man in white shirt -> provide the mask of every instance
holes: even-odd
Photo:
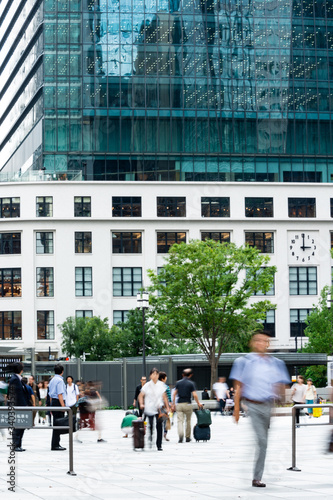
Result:
[[[156,443],[158,451],[162,451],[162,438],[163,432],[162,425],[163,423],[162,418],[158,418],[159,409],[163,406],[163,401],[166,411],[170,412],[168,399],[166,393],[166,386],[163,382],[159,381],[159,371],[157,368],[153,368],[150,372],[150,381],[143,386],[139,395],[139,401],[140,409],[144,410],[144,414],[148,417],[150,430],[149,440],[152,442],[154,416],[156,420],[156,426],[157,436]]]
[[[224,377],[218,377],[218,382],[214,383],[213,388],[214,393],[218,402],[219,402],[221,415],[223,415],[226,401],[226,398],[230,398],[228,387],[226,383],[226,378]]]

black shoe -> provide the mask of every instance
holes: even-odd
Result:
[[[61,446],[58,446],[50,449],[53,451],[62,451],[66,450],[66,448]]]
[[[252,482],[252,486],[255,487],[266,487],[266,484],[262,482],[259,480],[253,480]]]
[[[183,438],[179,438],[179,439],[178,443],[182,443],[183,442]]]
[[[106,440],[105,440],[101,438],[102,439],[98,439],[97,442],[106,442]]]
[[[23,452],[27,450],[25,449],[24,449],[21,447],[17,447],[13,450],[16,452]]]
[[[191,438],[186,438],[186,442],[191,442]]]
[[[162,451],[164,450],[160,447],[159,449],[158,447],[158,451]]]

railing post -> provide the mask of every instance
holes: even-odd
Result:
[[[73,469],[73,413],[71,408],[70,407],[68,412],[69,426],[69,470],[67,474],[75,476],[76,474]]]
[[[286,470],[298,471],[302,471],[300,469],[296,467],[296,410],[295,405],[292,409],[292,466]]]

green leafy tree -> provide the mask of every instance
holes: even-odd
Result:
[[[188,339],[197,345],[206,356],[211,366],[211,386],[216,379],[218,363],[222,353],[231,349],[236,350],[237,344],[246,344],[252,332],[261,328],[257,321],[264,320],[267,311],[275,307],[266,299],[250,303],[250,297],[255,293],[268,292],[273,283],[276,267],[268,267],[269,257],[260,254],[256,248],[238,247],[231,243],[221,243],[210,240],[202,241],[195,240],[187,244],[176,244],[171,247],[164,266],[158,274],[152,270],[148,271],[151,282],[150,291],[158,293],[150,295],[151,309],[150,314],[156,323],[159,331],[165,338]]]
[[[333,351],[333,303],[328,302],[329,294],[333,299],[333,287],[325,286],[321,291],[318,304],[313,306],[313,310],[308,316],[305,321],[307,326],[304,333],[309,338],[307,345],[302,351],[316,353],[325,353],[331,355]]]
[[[114,357],[114,342],[112,332],[109,328],[107,318],[102,320],[100,317],[84,318],[77,318],[69,317],[59,327],[62,333],[62,350],[69,356],[81,357],[84,353],[88,353],[86,359],[90,361],[98,361],[109,360]]]

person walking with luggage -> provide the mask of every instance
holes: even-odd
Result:
[[[144,414],[148,417],[150,430],[149,441],[152,442],[153,426],[155,417],[157,435],[156,444],[158,451],[163,451],[162,446],[162,436],[163,432],[162,425],[162,418],[159,418],[160,410],[164,402],[165,410],[169,413],[170,410],[168,399],[166,393],[166,387],[164,383],[159,380],[159,371],[157,368],[153,368],[150,372],[150,381],[145,384],[142,388],[139,395],[139,400],[140,408],[144,410]]]
[[[201,410],[204,406],[199,402],[194,383],[190,380],[193,375],[193,370],[189,368],[184,370],[182,374],[183,378],[177,382],[173,394],[173,409],[175,409],[177,413],[177,420],[179,443],[182,443],[184,438],[184,421],[186,422],[185,437],[187,442],[191,442],[191,419],[193,411],[191,400],[192,400],[192,396]],[[178,395],[178,402],[176,405],[175,402]]]
[[[267,446],[268,431],[270,424],[271,410],[274,399],[281,395],[284,385],[290,383],[290,379],[284,362],[266,353],[269,346],[269,335],[263,332],[253,334],[250,345],[252,352],[235,360],[230,375],[230,379],[233,379],[235,384],[235,399],[234,414],[235,422],[238,423],[239,419],[240,405],[240,401],[243,397],[246,403],[256,439],[256,455],[254,467],[252,487],[264,487],[267,485],[261,481],[264,469]]]
[[[64,371],[64,367],[60,364],[56,364],[54,368],[54,372],[55,374],[49,383],[49,390],[50,402],[52,407],[65,407],[66,387],[62,376]],[[61,431],[53,429],[51,445],[51,450],[58,451],[63,451],[67,449],[60,445],[60,439]],[[52,411],[53,419],[53,424],[56,425],[56,420],[64,417],[64,412],[58,411]]]
[[[305,379],[301,374],[297,378],[297,383],[293,385],[292,390],[292,400],[294,405],[301,404],[305,402],[305,398],[306,386],[304,383]],[[297,427],[299,427],[300,409],[296,409],[296,421]]]
[[[10,368],[13,374],[9,382],[7,398],[8,398],[8,406],[29,406],[30,399],[30,395],[27,388],[22,381],[22,376],[24,368],[22,362],[17,362],[10,366]],[[14,447],[15,452],[22,452],[26,450],[22,448],[22,440],[25,429],[20,429],[14,428],[12,434],[12,440]]]

